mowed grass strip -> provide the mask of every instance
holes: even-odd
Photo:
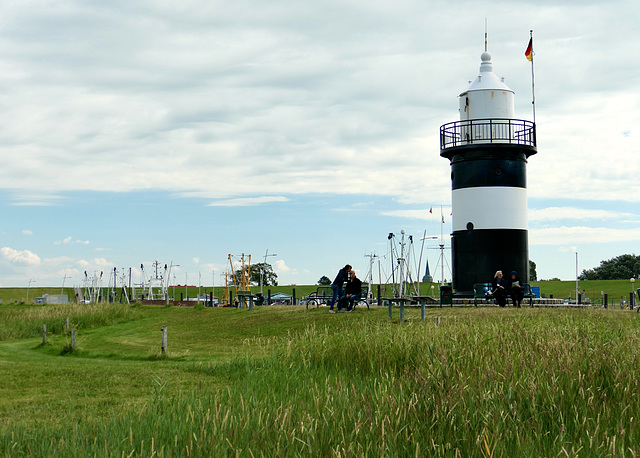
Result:
[[[17,341],[18,351],[35,354],[43,360],[72,364],[94,376],[101,376],[98,366],[107,365],[113,374],[136,370],[140,376],[139,401],[135,406],[122,403],[119,411],[105,416],[97,406],[79,401],[74,407],[55,405],[61,418],[68,411],[81,412],[63,421],[41,423],[36,429],[26,421],[7,422],[0,437],[0,449],[6,455],[204,456],[235,455],[417,456],[608,455],[634,455],[640,443],[640,432],[635,415],[640,409],[638,380],[640,335],[636,313],[600,310],[429,309],[426,323],[419,322],[419,310],[409,309],[407,324],[388,320],[384,308],[330,316],[325,309],[259,308],[252,314],[244,310],[143,309],[140,321],[155,325],[169,320],[169,358],[151,359],[148,350],[128,348],[136,338],[130,323],[94,328],[76,354],[61,356],[34,346],[35,340]],[[98,342],[122,327],[130,334],[109,357],[101,357]],[[439,328],[432,324],[435,315],[442,317]],[[124,402],[114,389],[112,402]],[[32,413],[38,416],[38,403],[31,403]],[[171,359],[174,340],[177,355]]]

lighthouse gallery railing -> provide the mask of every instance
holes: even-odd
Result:
[[[536,138],[535,125],[532,121],[524,120],[503,118],[491,118],[489,119],[478,119],[459,121],[448,123],[441,126],[440,131],[440,149],[443,150],[449,148],[475,144],[484,144],[491,143],[525,145],[536,147]]]

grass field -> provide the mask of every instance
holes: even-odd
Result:
[[[579,281],[579,288],[585,298],[589,298],[592,304],[603,304],[603,294],[608,294],[609,303],[616,304],[620,303],[621,298],[628,301],[632,286],[630,280],[603,280],[599,281]],[[538,281],[530,284],[534,286],[539,286],[542,297],[552,297],[566,299],[575,298],[576,281]],[[263,291],[266,296],[269,290],[273,294],[281,292],[291,295],[295,288],[296,298],[301,299],[317,289],[317,285],[283,285],[264,287]],[[0,300],[3,304],[26,302],[27,296],[27,288],[0,288]],[[40,297],[46,294],[66,294],[71,300],[74,296],[73,288],[31,287],[28,292],[29,298],[29,303],[34,303],[36,297]],[[193,298],[198,296],[199,290],[201,294],[210,293],[211,286],[199,288],[193,286],[186,288],[182,286],[169,288],[170,297],[180,301],[181,296]],[[420,291],[422,295],[433,295],[439,297],[438,283],[420,283]],[[224,292],[222,287],[216,287],[214,293],[218,297],[222,297]],[[382,296],[390,295],[391,287],[387,285],[387,292],[383,284],[382,289]],[[255,286],[250,289],[255,293],[261,289]],[[374,285],[373,292],[377,294],[377,285]],[[636,286],[640,286],[640,282]]]
[[[562,455],[635,456],[640,448],[638,371],[640,367],[640,314],[612,309],[560,309],[430,308],[424,323],[419,320],[419,309],[409,308],[406,322],[390,321],[384,308],[330,315],[325,308],[258,307],[254,310],[133,306],[119,304],[50,306],[0,305],[0,454],[4,456],[451,456],[541,456]],[[63,330],[66,316],[77,330],[76,351],[69,351],[70,336]],[[168,356],[160,354],[160,327],[168,325]],[[50,332],[46,346],[42,344],[42,324],[46,322]],[[434,326],[433,317],[441,317],[441,326]]]

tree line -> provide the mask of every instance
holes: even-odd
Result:
[[[584,269],[579,276],[579,280],[615,280],[635,278],[640,274],[640,257],[633,254],[626,254],[607,260],[601,261],[600,266],[590,269]]]

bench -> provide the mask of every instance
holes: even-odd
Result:
[[[495,299],[495,297],[492,293],[492,283],[478,283],[474,285],[474,306],[478,307],[478,299],[482,303],[482,299],[487,301]],[[530,284],[526,283],[523,283],[523,290],[524,294],[523,299],[529,299],[529,306],[533,306],[533,299],[535,298],[535,294],[532,292]],[[511,297],[507,295],[506,297],[508,301]]]
[[[328,305],[331,300],[333,295],[333,291],[330,286],[319,286],[316,291],[309,294],[306,299],[307,301],[307,306],[314,306],[318,307],[321,305]]]

